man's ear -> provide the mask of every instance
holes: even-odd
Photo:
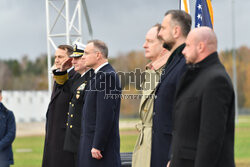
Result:
[[[205,43],[203,42],[199,42],[197,46],[198,53],[200,53],[204,51],[205,47]]]
[[[177,25],[178,26],[174,26],[173,31],[173,36],[174,38],[178,38],[181,34],[181,27]]]
[[[97,60],[99,60],[103,57],[102,56],[101,52],[97,51],[96,54]]]

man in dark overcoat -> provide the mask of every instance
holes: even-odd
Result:
[[[90,81],[89,85],[85,92],[84,104],[82,114],[82,124],[79,151],[78,163],[78,167],[120,167],[121,163],[120,156],[120,148],[119,125],[120,100],[121,90],[119,79],[115,71],[112,67],[108,62],[108,49],[105,43],[99,40],[92,40],[86,45],[84,58],[87,66],[94,69],[95,75]]]
[[[74,161],[74,154],[63,150],[64,141],[66,129],[67,114],[68,112],[70,98],[71,96],[70,91],[66,90],[68,89],[67,83],[59,82],[58,83],[54,82],[54,85],[50,103],[49,103],[46,115],[46,128],[45,141],[43,157],[42,166],[45,167],[65,167],[74,166],[75,162]],[[73,52],[73,47],[66,45],[60,45],[55,53],[55,68],[54,72],[60,71],[61,66],[64,61],[68,59]],[[68,75],[65,77],[72,78],[78,78],[80,75],[76,73],[72,67],[68,71]]]
[[[157,87],[155,92],[155,96],[153,114],[152,139],[151,167],[161,167],[166,166],[169,160],[170,156],[169,154],[172,136],[172,117],[174,98],[176,87],[178,83],[181,76],[186,69],[184,56],[181,53],[185,45],[184,43],[187,35],[191,28],[191,16],[188,14],[180,10],[171,10],[166,13],[161,25],[161,29],[159,33],[159,37],[164,40],[164,47],[168,49],[171,54],[165,66],[161,76],[160,81]]]
[[[188,35],[185,49],[182,51],[186,58],[186,62],[189,66],[187,71],[184,76],[183,76],[177,89],[176,100],[174,108],[174,123],[172,153],[172,158],[170,162],[170,167],[235,167],[234,158],[234,139],[235,115],[234,108],[235,104],[234,97],[234,92],[231,80],[219,59],[217,52],[217,39],[213,30],[207,27],[193,29]]]

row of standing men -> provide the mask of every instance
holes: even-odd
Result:
[[[167,166],[176,167],[234,167],[234,93],[230,79],[218,58],[217,49],[217,38],[212,29],[203,27],[194,29],[190,32],[192,23],[190,15],[180,10],[170,10],[165,15],[161,25],[157,24],[147,32],[144,45],[145,57],[151,61],[146,67],[146,74],[142,86],[142,97],[139,109],[140,122],[136,126],[139,132],[133,154],[132,167],[163,167]],[[66,45],[59,46],[55,54],[55,64],[56,68],[53,72],[55,80],[53,91],[47,113],[46,132],[43,162],[43,167],[71,166],[84,167],[117,167],[121,166],[120,153],[119,120],[121,86],[117,75],[108,61],[108,49],[105,43],[99,40],[92,40],[85,46],[78,42],[73,49]],[[150,75],[156,76],[156,80],[150,79]],[[151,86],[144,84],[149,82]]]
[[[46,130],[45,145],[44,149],[43,166],[83,166],[83,164],[89,166],[119,166],[120,162],[119,148],[120,149],[119,129],[118,125],[119,121],[120,98],[110,98],[120,94],[121,90],[118,77],[111,65],[107,63],[108,53],[108,49],[105,43],[99,40],[88,41],[86,47],[80,43],[76,43],[73,49],[66,45],[59,46],[55,54],[55,65],[58,67],[53,71],[55,82],[47,114]],[[110,96],[108,99],[106,95]]]

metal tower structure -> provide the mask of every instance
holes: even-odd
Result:
[[[52,86],[51,67],[52,67],[51,62],[51,54],[53,54],[57,48],[58,45],[62,44],[66,44],[70,45],[77,41],[82,42],[83,38],[82,29],[83,11],[85,16],[90,36],[92,39],[92,30],[85,0],[46,0],[46,14],[47,36],[47,43],[48,65],[48,84],[49,94],[52,90]]]

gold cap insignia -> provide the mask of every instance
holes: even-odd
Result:
[[[75,52],[77,47],[76,43],[73,48],[74,53]]]

